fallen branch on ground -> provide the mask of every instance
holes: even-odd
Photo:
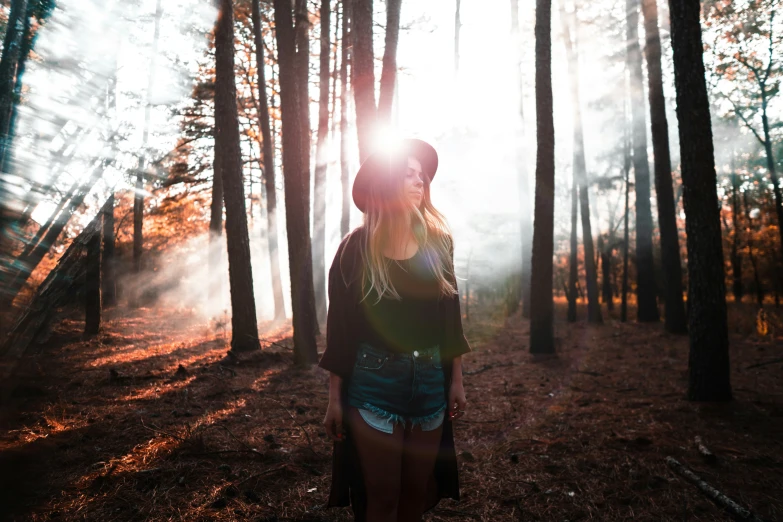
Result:
[[[766,366],[775,364],[783,362],[783,358],[778,358],[772,360],[747,366],[745,369],[747,370]]]
[[[485,365],[475,370],[467,371],[462,372],[465,375],[475,375],[483,372],[493,368],[502,367],[513,366],[514,362],[510,362],[506,363],[501,363],[495,364]]]
[[[677,473],[695,485],[707,496],[717,504],[731,513],[735,519],[754,522],[762,522],[764,521],[750,511],[744,508],[722,493],[707,483],[692,471],[683,465],[671,456],[667,456],[665,460],[668,465]]]

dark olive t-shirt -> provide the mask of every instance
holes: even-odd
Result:
[[[363,319],[359,339],[372,345],[382,347],[397,353],[407,353],[439,345],[443,329],[439,307],[440,287],[427,255],[421,247],[413,257],[403,260],[388,260],[390,281],[402,299],[398,300],[388,296],[378,300],[378,294],[373,290],[360,304]]]

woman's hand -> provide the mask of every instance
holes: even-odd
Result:
[[[326,415],[323,423],[327,434],[333,441],[339,442],[345,440],[345,437],[342,425],[343,417],[343,410],[339,400],[334,400],[330,399],[327,409]]]
[[[453,420],[458,418],[464,415],[465,408],[467,403],[463,386],[461,379],[456,381],[452,381],[450,388],[448,409],[449,417]]]

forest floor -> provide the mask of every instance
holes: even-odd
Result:
[[[182,314],[174,310],[109,310],[101,335],[85,341],[80,337],[83,324],[77,315],[61,322],[45,345],[35,347],[23,358],[12,382],[13,393],[0,412],[0,519],[17,521],[70,520],[168,520],[351,521],[350,508],[323,510],[329,489],[332,445],[321,427],[327,401],[328,374],[316,366],[307,370],[293,368],[289,332],[265,329],[265,349],[238,365],[222,364],[229,337],[220,324],[183,323]],[[686,400],[688,337],[667,335],[660,324],[623,323],[608,317],[603,325],[557,323],[558,355],[538,358],[528,354],[528,323],[517,316],[505,319],[498,306],[471,306],[472,318],[464,324],[474,352],[464,357],[467,415],[455,423],[462,501],[444,500],[424,518],[429,521],[582,520],[730,520],[728,515],[667,467],[664,458],[671,455],[716,488],[765,519],[783,521],[783,363],[749,367],[783,358],[783,319],[770,310],[771,333],[762,339],[756,335],[752,305],[731,306],[731,376],[735,400],[725,404],[697,404]],[[693,442],[698,435],[718,458],[712,465],[703,461]]]

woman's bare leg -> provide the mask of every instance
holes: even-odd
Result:
[[[380,431],[368,425],[355,407],[349,407],[346,413],[351,424],[351,433],[354,438],[359,456],[367,495],[367,522],[395,522],[397,518],[397,506],[400,495],[402,452],[404,429],[401,425],[395,424],[393,433],[389,434]]]
[[[399,504],[397,514],[397,522],[420,522],[422,518],[427,484],[434,467],[441,439],[443,425],[435,430],[429,431],[422,431],[420,426],[406,430],[402,453],[401,488]]]

